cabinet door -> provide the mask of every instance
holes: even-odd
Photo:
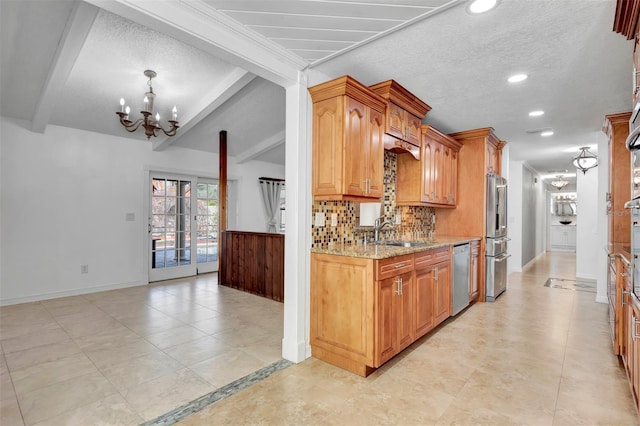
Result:
[[[449,160],[450,164],[448,170],[448,180],[447,184],[448,192],[447,205],[457,206],[457,186],[458,164],[458,151],[454,149],[450,149],[450,153]]]
[[[434,285],[434,268],[427,268],[416,271],[415,286],[415,306],[416,328],[415,337],[419,338],[435,327],[435,310],[434,296],[435,292]]]
[[[640,313],[637,309],[634,302],[631,309],[632,313],[631,331],[632,337],[632,345],[628,355],[632,366],[631,383],[634,399],[637,408],[640,401],[640,348],[638,336],[638,323],[640,319]]]
[[[439,170],[443,170],[445,158],[444,157],[444,146],[438,142],[432,141],[432,149],[431,174],[430,188],[431,190],[431,199],[433,203],[442,204],[443,198],[442,193],[445,189],[442,187],[443,181]]]
[[[471,301],[475,300],[478,296],[479,292],[479,243],[475,242],[476,243],[471,243],[470,258],[470,266],[469,289],[469,300]]]
[[[367,168],[366,161],[362,160],[367,158],[366,150],[369,148],[367,128],[366,107],[362,103],[347,97],[347,106],[345,128],[345,155],[344,159],[345,165],[345,193],[349,195],[360,196],[367,195]]]
[[[434,268],[435,293],[434,297],[435,301],[435,317],[436,325],[440,323],[449,317],[451,312],[451,282],[450,261],[437,263]]]
[[[392,277],[378,282],[377,317],[376,367],[381,365],[412,343],[415,339],[415,311],[414,286],[411,272]]]
[[[375,367],[378,367],[391,358],[396,354],[396,327],[397,321],[394,317],[394,300],[398,295],[399,291],[399,285],[395,276],[378,282],[378,286],[375,310],[377,312],[376,325],[375,324],[376,332]]]
[[[406,121],[405,140],[415,145],[420,146],[421,138],[421,128],[422,124],[420,118],[419,118],[408,112],[404,112],[406,113]]]
[[[400,295],[395,298],[396,304],[395,315],[398,320],[397,327],[397,353],[410,345],[415,339],[416,324],[415,309],[415,285],[412,278],[412,273],[406,273],[398,277],[400,281]]]
[[[405,111],[400,107],[392,102],[388,102],[387,107],[387,133],[400,139],[404,139],[405,125]]]
[[[421,162],[422,162],[421,179],[422,183],[421,188],[421,202],[432,202],[432,198],[435,194],[434,189],[433,174],[432,174],[434,159],[434,146],[435,142],[426,138],[421,145]]]
[[[365,177],[368,181],[367,196],[377,198],[381,198],[384,191],[383,185],[384,177],[384,114],[369,108],[368,111],[368,136],[363,153],[366,157],[366,175]],[[350,160],[357,162],[362,160],[357,155]]]
[[[344,105],[339,97],[314,103],[313,110],[313,159],[312,174],[313,196],[328,196],[342,193],[343,185],[342,167],[343,163],[343,129],[342,122],[344,114]]]

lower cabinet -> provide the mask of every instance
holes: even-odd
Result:
[[[470,259],[469,270],[470,274],[469,279],[469,298],[470,302],[477,300],[479,294],[480,272],[479,255],[480,249],[480,245],[479,241],[474,241],[470,243]]]
[[[378,367],[411,344],[415,339],[415,319],[414,308],[415,302],[413,278],[411,272],[377,282],[377,297],[375,305],[377,309],[377,322],[376,326],[377,334],[377,345],[375,367]]]
[[[450,316],[451,308],[451,252],[448,246],[417,253],[379,260],[315,253],[311,254],[311,321],[310,336],[313,356],[365,377]]]
[[[640,302],[637,297],[633,294],[631,281],[628,267],[625,262],[619,262],[617,266],[621,271],[618,275],[618,280],[619,284],[623,290],[621,297],[622,298],[620,319],[622,332],[619,341],[619,351],[629,382],[630,388],[636,409],[640,414],[640,338],[638,327],[640,324]]]

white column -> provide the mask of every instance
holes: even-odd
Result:
[[[282,357],[293,362],[300,362],[310,356],[309,333],[309,301],[311,229],[311,110],[310,97],[307,90],[307,75],[300,71],[297,83],[286,88],[286,126],[285,130],[286,164],[285,174],[286,188],[286,228],[285,241],[284,328],[282,346]]]

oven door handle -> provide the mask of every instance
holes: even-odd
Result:
[[[501,262],[512,256],[509,254],[505,254],[494,258],[494,261],[497,262]]]

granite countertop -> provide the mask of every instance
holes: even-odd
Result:
[[[364,244],[335,244],[329,248],[312,248],[310,252],[315,253],[336,255],[374,259],[381,259],[415,253],[436,248],[447,246],[467,243],[473,241],[479,241],[480,237],[439,236],[438,236],[431,239],[417,239],[412,241],[424,243],[420,245],[409,247],[401,247],[382,244],[374,244],[370,243]]]

